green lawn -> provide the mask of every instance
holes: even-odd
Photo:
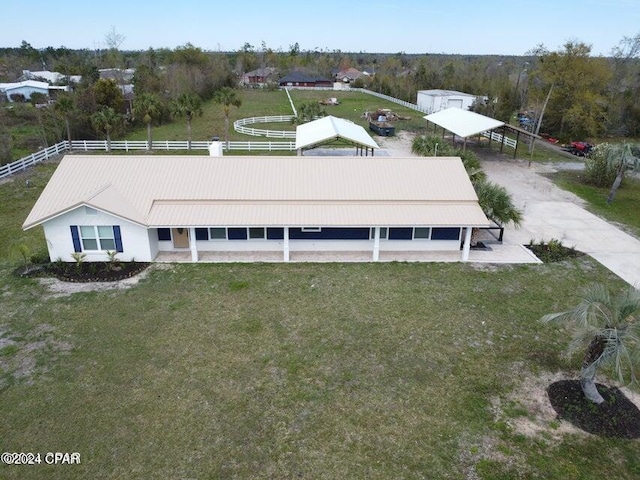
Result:
[[[368,129],[368,125],[361,117],[364,112],[387,107],[402,116],[410,116],[412,120],[401,120],[396,123],[397,129],[418,132],[425,128],[425,121],[421,113],[382,99],[369,95],[357,92],[321,91],[309,91],[291,90],[291,96],[295,105],[335,97],[342,103],[337,106],[326,106],[325,110],[327,114],[354,121]],[[264,141],[269,139],[239,134],[233,130],[233,121],[242,118],[276,115],[292,115],[293,111],[285,91],[281,90],[272,91],[260,90],[240,90],[239,95],[243,104],[238,108],[231,106],[229,136],[231,141]],[[213,135],[224,139],[224,116],[221,105],[208,100],[203,107],[203,115],[192,119],[192,140],[210,140]],[[157,140],[185,140],[187,135],[186,128],[186,120],[177,119],[170,123],[153,127],[153,138]],[[280,124],[257,124],[255,128],[287,130],[295,130],[295,126],[287,123]],[[127,140],[146,140],[146,128],[141,128],[127,135]],[[271,139],[275,141],[284,141],[281,139]]]
[[[0,451],[51,452],[80,452],[80,466],[0,466],[0,479],[162,478],[320,478],[379,479],[400,478],[563,479],[639,478],[638,441],[604,439],[577,433],[563,433],[554,417],[541,420],[539,408],[529,406],[529,388],[548,372],[567,371],[574,376],[580,363],[562,361],[563,331],[536,322],[540,315],[572,305],[575,293],[589,281],[603,281],[620,288],[624,283],[588,257],[556,264],[482,267],[469,264],[220,264],[172,265],[154,269],[132,289],[54,296],[35,280],[12,277],[13,262],[6,260],[7,245],[21,235],[19,227],[53,168],[44,164],[0,187],[0,266],[2,314],[0,318]],[[22,239],[36,249],[45,247],[37,228]],[[529,420],[541,427],[529,437],[516,424]]]
[[[631,177],[625,178],[611,205],[605,204],[610,189],[595,187],[582,182],[582,172],[572,171],[561,171],[551,177],[558,186],[574,193],[588,202],[589,209],[594,213],[610,221],[624,225],[634,235],[640,238],[640,179]]]

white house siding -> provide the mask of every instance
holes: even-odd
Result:
[[[41,88],[30,86],[22,86],[18,87],[7,88],[5,91],[8,101],[12,102],[11,95],[22,94],[26,100],[30,100],[32,93],[40,93],[44,95],[48,95],[48,88]]]
[[[139,261],[152,261],[156,254],[152,254],[149,231],[145,228],[109,214],[97,210],[95,215],[87,215],[84,207],[79,207],[73,210],[42,223],[49,251],[50,259],[54,261],[58,259],[68,262],[73,262],[74,247],[70,229],[71,225],[120,226],[123,249],[123,253],[118,253],[117,258],[124,261],[134,260]],[[86,251],[86,261],[104,261],[108,259],[107,255],[102,251]]]

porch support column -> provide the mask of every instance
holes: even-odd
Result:
[[[195,228],[191,227],[189,229],[189,247],[191,252],[191,256],[192,262],[198,262],[198,253],[197,249],[196,240]]]
[[[283,261],[286,263],[290,261],[289,238],[289,227],[284,227],[283,256]]]
[[[374,238],[373,257],[373,261],[376,262],[379,260],[379,256],[380,236],[380,227],[376,226],[374,229]]]
[[[465,236],[462,257],[462,261],[468,261],[469,257],[472,228],[473,227],[466,227],[465,232]]]

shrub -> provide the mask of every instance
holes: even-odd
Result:
[[[607,161],[606,154],[606,144],[598,145],[585,160],[584,177],[585,183],[599,187],[608,187],[612,185],[616,176],[615,168]]]

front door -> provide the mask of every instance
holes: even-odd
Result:
[[[189,244],[188,229],[186,228],[173,228],[172,230],[173,242],[174,248],[189,248]]]

